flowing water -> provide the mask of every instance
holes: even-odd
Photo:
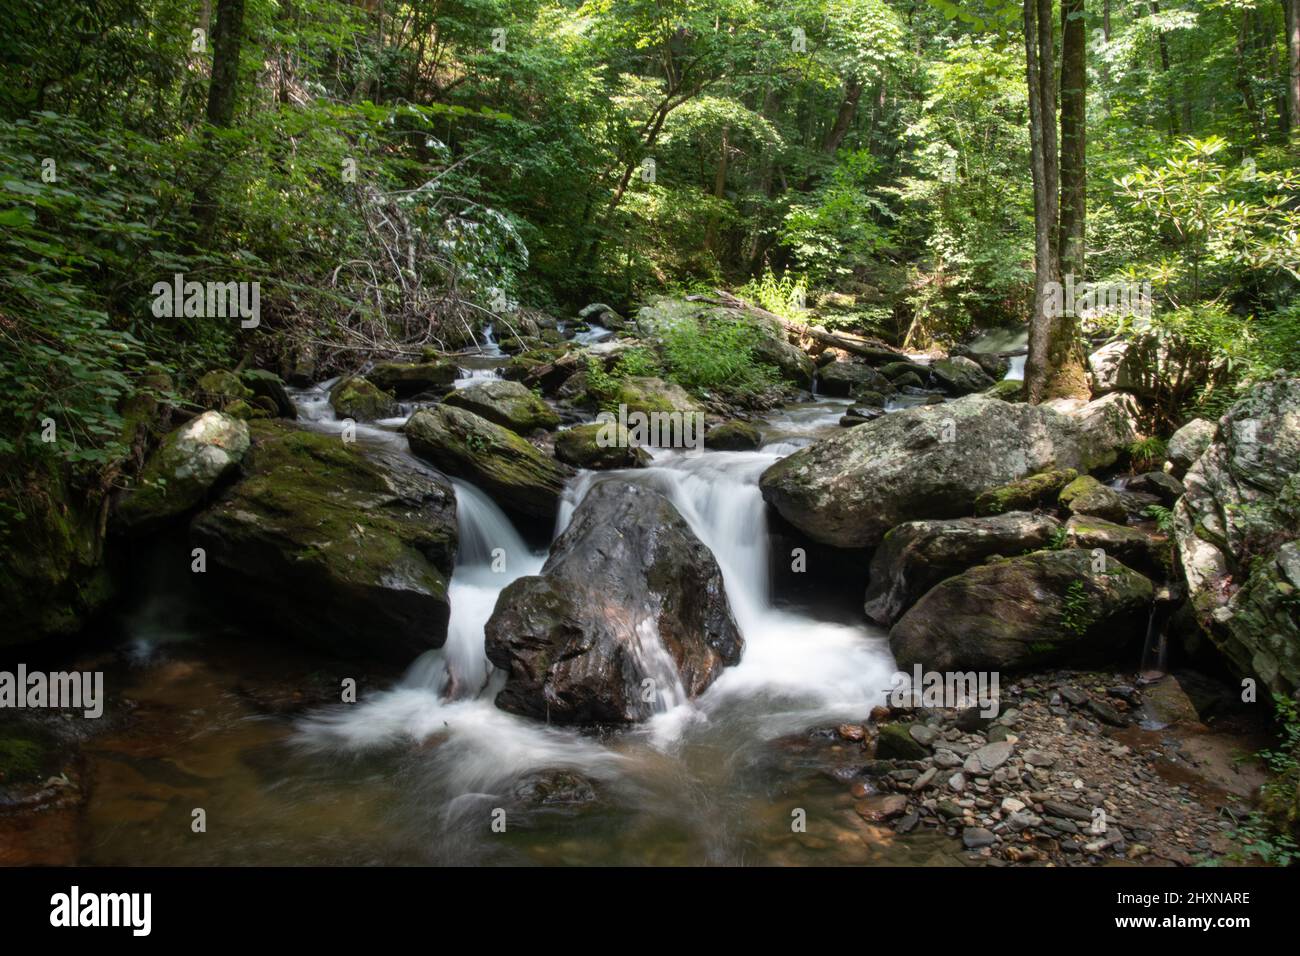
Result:
[[[746,644],[743,659],[693,702],[670,683],[652,720],[630,731],[601,735],[547,725],[501,712],[492,701],[503,680],[484,657],[483,627],[503,586],[542,567],[546,552],[529,544],[495,503],[473,485],[455,480],[461,548],[450,585],[451,617],[446,645],[415,660],[401,680],[369,684],[357,703],[312,707],[291,720],[249,709],[248,696],[286,694],[296,657],[158,609],[126,626],[137,648],[117,676],[138,706],[134,731],[105,737],[90,749],[99,782],[89,809],[93,837],[85,863],[615,863],[954,863],[960,858],[943,837],[921,834],[902,840],[889,830],[867,825],[855,814],[847,783],[861,764],[861,751],[815,729],[862,718],[883,699],[894,669],[883,631],[779,604],[771,585],[774,556],[757,479],[777,459],[834,429],[848,402],[820,400],[788,409],[769,424],[766,445],[756,452],[656,452],[650,468],[580,475],[566,488],[557,534],[595,482],[621,479],[650,485],[669,497],[721,566],[731,607]],[[397,429],[404,417],[355,428],[359,446],[396,467],[423,469]],[[295,394],[304,425],[338,431],[324,385]],[[536,785],[556,782],[579,796],[560,805],[536,800]],[[197,836],[176,821],[196,805],[207,808],[210,832]],[[651,672],[668,659],[655,634],[642,638]],[[795,832],[790,823],[800,809],[808,818],[807,832]]]

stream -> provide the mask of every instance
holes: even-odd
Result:
[[[546,552],[531,546],[492,499],[471,484],[455,479],[461,545],[450,587],[451,616],[447,644],[414,660],[400,680],[364,685],[356,703],[308,707],[287,720],[249,708],[247,686],[263,682],[286,693],[297,657],[181,612],[167,594],[154,591],[126,621],[129,654],[117,656],[108,676],[136,706],[132,730],[87,744],[96,782],[89,802],[87,863],[100,864],[862,864],[960,864],[958,849],[937,833],[900,837],[860,819],[844,781],[857,772],[861,751],[814,729],[862,719],[883,699],[894,670],[885,633],[853,616],[776,600],[772,589],[773,544],[757,480],[773,461],[836,429],[848,400],[818,399],[780,411],[764,428],[765,445],[755,452],[655,451],[650,467],[616,472],[580,472],[565,489],[556,535],[595,482],[617,479],[648,484],[667,496],[720,563],[733,613],[746,642],[743,658],[695,701],[665,682],[653,718],[637,728],[603,735],[539,723],[498,710],[492,700],[504,681],[484,657],[483,629],[502,587],[541,568]],[[397,467],[428,469],[410,454],[400,428],[411,408],[396,418],[355,427],[359,447]],[[340,432],[323,385],[295,393],[302,425],[325,432]],[[495,374],[496,354],[468,362],[463,382]],[[209,831],[196,835],[176,819],[203,806]],[[536,799],[538,780],[547,788],[568,794],[561,804]],[[797,810],[807,814],[807,833],[791,829]],[[504,811],[504,833],[490,825]]]

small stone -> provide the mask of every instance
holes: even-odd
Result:
[[[864,729],[861,725],[845,723],[840,725],[838,729],[839,736],[846,740],[857,742],[864,740],[866,735]]]
[[[969,850],[993,845],[996,841],[994,834],[984,827],[966,827],[962,834],[963,843]]]
[[[939,735],[939,730],[932,726],[921,724],[912,724],[909,731],[913,740],[925,747],[929,747]]]
[[[1012,797],[1004,797],[1001,803],[1001,809],[1009,813],[1017,813],[1025,809],[1026,805],[1021,801]]]
[[[954,791],[960,793],[964,791],[966,784],[965,776],[960,772],[952,775],[948,780],[948,786]]]
[[[869,797],[854,806],[859,815],[869,822],[883,822],[903,814],[907,808],[907,798],[900,794],[882,794]]]

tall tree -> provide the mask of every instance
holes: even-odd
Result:
[[[1284,6],[1288,56],[1287,101],[1288,131],[1293,134],[1300,129],[1300,0],[1282,0]]]
[[[1031,168],[1033,181],[1035,232],[1035,276],[1033,309],[1029,325],[1029,346],[1025,371],[1026,390],[1029,400],[1034,403],[1058,397],[1086,397],[1089,393],[1076,317],[1067,313],[1074,310],[1052,307],[1052,299],[1059,303],[1061,297],[1049,295],[1053,284],[1059,289],[1061,278],[1061,155],[1058,151],[1052,0],[1024,0],[1023,14],[1026,51],[1026,71],[1030,112]],[[1071,179],[1071,202],[1077,201],[1078,226],[1071,221],[1069,237],[1082,236],[1082,173],[1072,166],[1083,157],[1081,152],[1071,154]],[[1078,150],[1082,150],[1082,129],[1078,130]],[[1082,256],[1082,241],[1076,254]]]

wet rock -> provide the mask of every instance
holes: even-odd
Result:
[[[292,420],[297,418],[297,410],[287,391],[284,383],[279,376],[272,372],[259,369],[245,369],[239,373],[239,381],[253,393],[254,397],[267,399],[274,405],[276,415]]]
[[[631,723],[653,714],[656,700],[670,701],[680,694],[695,698],[719,676],[724,666],[738,662],[744,644],[728,607],[720,569],[708,548],[700,542],[666,497],[643,485],[605,479],[593,486],[574,514],[566,531],[556,540],[540,575],[521,578],[505,588],[486,627],[487,658],[509,675],[495,702],[503,709],[554,723]]]
[[[889,529],[908,520],[949,518],[969,514],[979,494],[1025,476],[1053,468],[1086,469],[1119,453],[1132,439],[1132,426],[1116,409],[1081,406],[1068,416],[1045,406],[1001,403],[974,394],[942,405],[907,409],[823,439],[777,462],[763,474],[760,484],[765,499],[800,530],[821,542],[843,547],[874,547]]]
[[[1151,581],[1116,560],[1108,561],[1105,573],[1094,573],[1090,552],[1074,550],[1042,551],[973,568],[934,587],[890,629],[890,646],[900,667],[905,670],[918,663],[928,670],[1022,670],[1059,661],[1092,657],[1146,632],[1147,613],[1154,595]]]
[[[1154,471],[1140,474],[1128,480],[1124,489],[1153,495],[1167,506],[1171,506],[1184,492],[1184,487],[1181,481],[1171,475],[1161,471]]]
[[[979,364],[970,358],[961,355],[934,361],[929,368],[933,379],[948,395],[959,396],[982,391],[994,385],[995,381]]]
[[[481,488],[508,511],[554,521],[565,482],[572,473],[568,467],[549,458],[517,434],[469,411],[443,404],[417,411],[407,422],[405,430],[412,452],[450,475],[467,479]]]
[[[967,757],[963,769],[969,774],[986,775],[992,773],[1000,767],[1009,759],[1014,745],[1006,741],[1001,741],[988,744],[975,751]]]
[[[892,392],[894,387],[889,380],[877,370],[862,362],[850,361],[837,361],[822,369],[818,374],[818,393],[836,397],[847,397],[856,389],[862,389],[885,393]]]
[[[904,760],[921,759],[928,756],[928,750],[911,736],[910,725],[895,723],[882,725],[879,729],[879,733],[876,745],[876,758],[881,759],[900,759]]]
[[[555,455],[558,460],[574,467],[598,470],[643,467],[650,463],[650,454],[633,444],[626,429],[613,422],[580,425],[557,432],[555,439]],[[607,447],[602,446],[602,435]]]
[[[869,822],[884,822],[902,815],[906,812],[908,802],[907,797],[899,794],[881,794],[868,797],[855,805],[855,810],[861,817]]]
[[[375,365],[366,375],[367,379],[380,389],[402,399],[425,393],[442,393],[450,390],[460,374],[460,368],[449,359],[415,363],[382,362]]]
[[[370,421],[390,417],[397,413],[397,405],[393,395],[380,389],[364,377],[353,376],[341,380],[332,387],[329,394],[330,403],[338,416],[359,421]]]
[[[1029,510],[1056,500],[1063,488],[1078,477],[1078,472],[1072,469],[1041,472],[989,490],[977,496],[974,507],[977,515],[997,515],[1009,512]]]
[[[518,382],[492,379],[485,379],[452,392],[444,400],[445,405],[470,411],[498,425],[520,434],[528,434],[537,429],[553,429],[560,424],[559,415],[542,399]]]
[[[528,805],[546,807],[585,805],[596,801],[598,796],[595,784],[585,776],[569,770],[548,770],[530,774],[516,783],[513,792],[516,799]]]
[[[997,840],[994,834],[984,827],[967,827],[963,829],[962,838],[964,846],[969,849],[974,849],[993,845]]]
[[[1074,515],[1086,515],[1121,524],[1127,520],[1127,510],[1124,502],[1120,495],[1091,476],[1083,475],[1071,482],[1061,491],[1058,499],[1061,506]]]
[[[348,656],[365,656],[405,664],[421,652],[444,644],[449,611],[447,589],[457,544],[454,491],[445,480],[433,475],[385,468],[335,436],[303,431],[278,422],[256,422],[250,428],[253,444],[245,460],[245,477],[192,523],[192,542],[205,549],[209,570],[219,572],[212,580],[229,588],[240,604],[256,606],[259,619],[305,642]]]
[[[704,444],[707,449],[723,451],[745,451],[757,449],[762,443],[762,436],[757,427],[746,422],[733,420],[722,423],[710,429],[705,435]]]
[[[221,484],[236,473],[250,445],[248,424],[216,411],[208,411],[169,433],[147,461],[134,486],[119,499],[115,513],[116,528],[130,534],[145,533],[190,512],[210,497]]]
[[[883,626],[890,626],[930,588],[994,555],[1015,555],[1045,547],[1061,525],[1052,517],[1025,513],[1012,513],[993,517],[907,522],[888,531],[872,558],[865,600],[865,612],[870,619]]]

